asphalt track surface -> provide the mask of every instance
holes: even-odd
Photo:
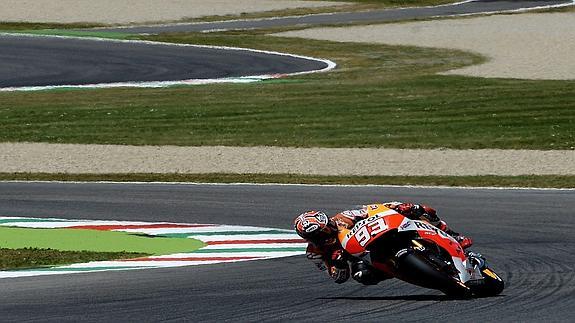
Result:
[[[189,222],[267,226],[288,229],[295,214],[311,208],[324,208],[330,211],[341,210],[357,204],[386,200],[404,200],[427,203],[438,208],[441,216],[455,228],[475,238],[475,250],[485,253],[493,268],[507,281],[507,288],[500,297],[469,300],[448,300],[438,292],[420,288],[397,281],[385,281],[376,286],[363,287],[353,281],[338,286],[301,256],[271,260],[177,268],[35,277],[0,280],[0,321],[239,321],[385,321],[394,320],[425,321],[452,320],[473,322],[484,321],[571,321],[575,314],[575,218],[575,191],[369,187],[271,186],[241,185],[237,186],[213,185],[0,183],[0,215],[70,218]]]
[[[164,81],[222,78],[274,74],[293,73],[324,69],[328,67],[326,62],[289,56],[242,50],[225,50],[213,48],[131,42],[97,41],[86,39],[47,37],[0,36],[0,87],[15,87],[61,85],[78,85],[123,82]]]
[[[125,83],[173,81],[214,79],[275,74],[286,74],[321,70],[329,67],[326,62],[293,57],[243,51],[135,43],[73,39],[69,38],[12,36],[0,35],[0,89],[5,88],[91,85],[98,84]],[[346,13],[260,20],[222,22],[202,24],[188,24],[117,29],[107,29],[107,31],[137,33],[155,33],[211,30],[216,29],[261,28],[296,25],[338,24],[356,22],[381,22],[441,16],[510,10],[568,3],[573,1],[483,1],[435,7],[388,10],[356,13]]]

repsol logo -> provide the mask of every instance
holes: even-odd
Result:
[[[357,233],[358,230],[362,228],[362,227],[371,223],[372,222],[377,221],[380,217],[379,215],[375,215],[362,220],[356,223],[352,229],[346,235],[347,238],[350,238]]]
[[[414,221],[417,228],[421,229],[426,230],[432,231],[444,237],[447,237],[447,234],[436,227],[430,224],[423,222],[418,221]]]

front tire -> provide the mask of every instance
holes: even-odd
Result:
[[[474,285],[469,286],[475,296],[480,297],[487,297],[499,295],[505,288],[505,284],[503,280],[494,272],[490,269],[486,267],[481,272],[483,279],[482,284]]]
[[[467,298],[472,296],[472,291],[464,284],[447,274],[440,271],[422,255],[420,255],[412,251],[408,251],[397,259],[397,265],[400,276],[399,278],[405,281],[422,287],[439,290],[449,296],[457,298]]]

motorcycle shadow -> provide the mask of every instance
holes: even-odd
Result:
[[[400,295],[398,296],[379,296],[375,297],[359,296],[356,297],[352,296],[326,297],[322,297],[317,299],[328,300],[340,300],[363,301],[460,301],[463,299],[458,299],[450,296],[444,295]]]

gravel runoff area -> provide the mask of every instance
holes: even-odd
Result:
[[[575,175],[575,150],[563,151],[493,150],[412,150],[390,149],[245,147],[194,147],[51,144],[33,143],[0,143],[0,172],[83,173],[101,174],[106,173],[246,173],[332,175],[499,175]]]
[[[406,45],[460,49],[478,53],[490,58],[487,63],[450,71],[445,74],[453,74],[483,77],[502,78],[568,80],[575,80],[575,12],[568,13],[553,13],[498,15],[472,18],[439,20],[431,21],[336,28],[318,28],[280,33],[275,35],[289,37],[297,37],[346,42],[378,43],[396,45]]]
[[[188,18],[196,18],[204,16],[237,14],[285,9],[345,5],[345,3],[337,2],[290,0],[0,0],[0,21],[13,22],[41,22],[64,23],[87,22],[94,23],[115,24],[144,23],[170,21],[175,21]]]

